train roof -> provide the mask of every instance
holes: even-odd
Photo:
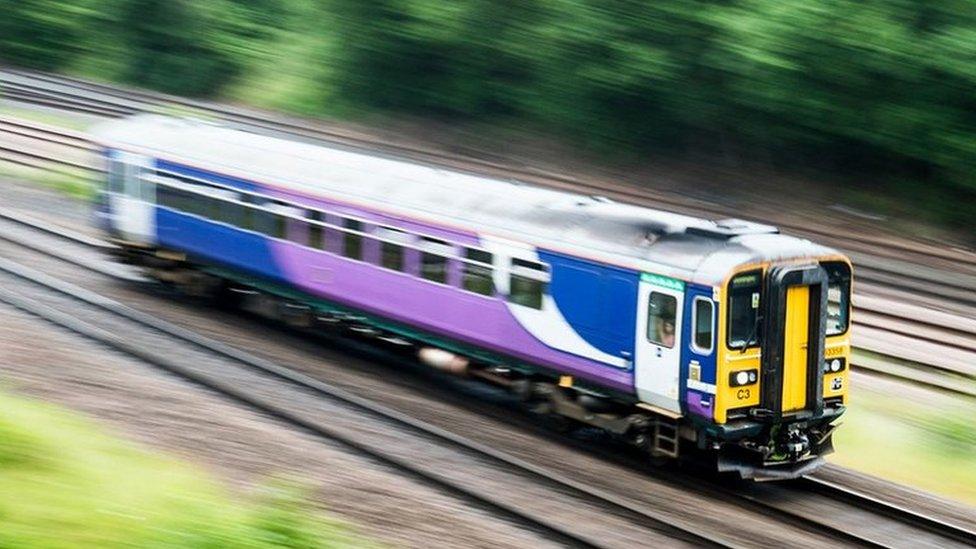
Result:
[[[252,133],[204,122],[153,115],[140,115],[99,125],[91,135],[102,144],[275,185],[295,192],[371,204],[409,216],[418,216],[498,236],[566,250],[706,284],[717,284],[735,267],[749,263],[836,254],[835,250],[779,233],[775,227],[734,219],[714,221],[589,196],[547,189],[514,181],[488,178],[397,159]]]

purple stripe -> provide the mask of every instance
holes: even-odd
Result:
[[[712,418],[713,415],[712,406],[714,399],[709,395],[706,396],[699,392],[692,390],[688,390],[686,403],[689,412],[708,418]]]
[[[369,263],[352,261],[332,254],[311,250],[292,243],[272,242],[272,253],[286,279],[302,290],[318,296],[390,318],[446,337],[509,355],[599,383],[617,390],[632,392],[632,373],[594,361],[549,348],[529,334],[510,313],[505,302],[498,299],[471,294],[460,289],[423,280],[415,276],[383,269]]]
[[[633,372],[550,348],[538,340],[520,325],[503,300],[469,293],[458,288],[426,281],[414,275],[378,268],[380,254],[378,241],[367,239],[364,243],[364,262],[355,261],[288,242],[270,241],[271,252],[285,278],[303,291],[395,320],[451,339],[470,344],[579,377],[620,391],[633,392]],[[353,216],[440,238],[453,243],[480,246],[477,233],[466,233],[351,208],[345,205],[302,195],[302,202],[308,206]],[[295,201],[291,193],[265,188],[268,195]],[[454,272],[453,280],[460,280],[460,272]]]

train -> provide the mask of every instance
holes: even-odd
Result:
[[[794,478],[815,470],[832,450],[832,434],[847,405],[849,384],[852,266],[845,254],[764,224],[738,219],[709,220],[578,193],[572,193],[329,145],[260,134],[206,121],[147,114],[102,123],[91,132],[106,167],[95,210],[96,224],[117,247],[116,258],[186,292],[254,308],[301,327],[338,326],[411,352],[422,364],[508,389],[532,409],[571,424],[599,428],[640,448],[652,463],[703,459],[717,471],[759,481]]]

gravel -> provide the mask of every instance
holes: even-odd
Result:
[[[103,423],[109,430],[145,446],[195,462],[224,480],[232,489],[245,493],[277,477],[297,479],[309,488],[313,504],[352,522],[361,534],[397,546],[421,548],[430,546],[501,547],[548,546],[549,542],[454,499],[336,446],[314,438],[81,338],[53,329],[49,324],[0,305],[0,379],[5,389],[57,403]]]

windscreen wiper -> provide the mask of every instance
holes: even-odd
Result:
[[[758,329],[763,318],[761,315],[757,315],[755,322],[749,335],[747,339],[743,343],[739,349],[741,355],[753,344],[758,342],[757,337],[758,333]]]

